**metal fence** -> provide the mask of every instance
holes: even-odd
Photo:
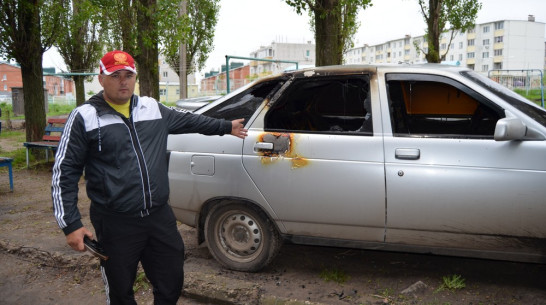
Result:
[[[542,70],[534,69],[529,69],[527,70],[523,69],[521,70],[490,70],[488,73],[488,77],[493,80],[506,87],[519,93],[525,93],[526,96],[532,95],[533,96],[538,96],[541,106],[544,107],[544,74]]]

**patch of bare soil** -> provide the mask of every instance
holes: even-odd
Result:
[[[546,265],[528,264],[448,257],[291,245],[284,245],[279,255],[272,264],[259,273],[246,273],[230,271],[222,268],[211,257],[207,249],[196,245],[196,230],[180,224],[180,230],[186,245],[186,257],[185,269],[187,277],[204,275],[251,283],[257,287],[262,297],[261,301],[238,301],[237,291],[233,291],[234,304],[265,304],[268,296],[334,305],[357,304],[474,304],[546,304]],[[67,246],[63,235],[53,218],[50,195],[51,163],[28,169],[14,171],[15,191],[10,193],[7,172],[0,168],[0,279],[0,304],[105,304],[104,290],[97,259],[86,253],[76,253]],[[460,275],[466,285],[463,289],[438,291],[442,283],[442,277]],[[91,228],[88,212],[89,204],[82,181],[80,185],[80,207],[85,225]],[[139,304],[152,304],[152,291],[141,281],[141,287],[137,293]],[[181,298],[178,304],[197,304],[193,299]]]

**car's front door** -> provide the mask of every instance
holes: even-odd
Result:
[[[379,76],[385,90],[380,93],[383,99],[385,142],[385,165],[387,189],[387,228],[386,241],[390,243],[466,249],[481,249],[506,253],[510,251],[537,252],[544,251],[544,245],[538,246],[536,238],[546,238],[546,206],[545,202],[546,164],[544,157],[546,141],[494,141],[493,136],[496,122],[505,115],[506,111],[473,89],[447,77],[415,74],[387,74]]]
[[[278,223],[284,233],[297,236],[337,238],[351,240],[383,241],[385,220],[385,187],[381,130],[378,107],[372,111],[372,99],[377,97],[377,88],[370,88],[370,75],[335,77],[308,77],[292,79],[282,90],[282,95],[262,111],[249,128],[249,135],[245,141],[243,155],[244,167],[278,218]]]

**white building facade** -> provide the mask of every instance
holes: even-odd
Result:
[[[476,25],[474,29],[464,33],[457,33],[448,48],[451,32],[443,34],[440,41],[440,54],[445,55],[443,62],[451,64],[465,66],[475,71],[486,74],[491,70],[507,70],[532,69],[541,70],[545,69],[545,23],[535,22],[532,15],[527,21],[505,20],[490,22]],[[424,36],[412,37],[407,35],[403,38],[371,46],[366,45],[348,50],[344,55],[345,64],[410,63],[426,63],[424,54],[427,50],[427,45]]]
[[[306,43],[285,43],[273,42],[268,46],[262,46],[257,50],[249,54],[251,58],[274,60],[294,61],[298,63],[298,67],[315,65],[315,45],[310,40]],[[262,76],[270,74],[276,74],[288,69],[296,68],[294,63],[282,63],[262,61],[250,61],[250,75]]]

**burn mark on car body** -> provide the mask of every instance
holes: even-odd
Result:
[[[291,162],[291,168],[295,169],[307,166],[310,163],[307,159],[297,154],[294,149],[295,143],[294,138],[294,134],[288,133],[279,133],[274,132],[270,133],[264,133],[259,136],[258,142],[274,144],[272,150],[261,150],[259,153],[262,164],[270,164],[274,163],[282,158],[289,158]]]

